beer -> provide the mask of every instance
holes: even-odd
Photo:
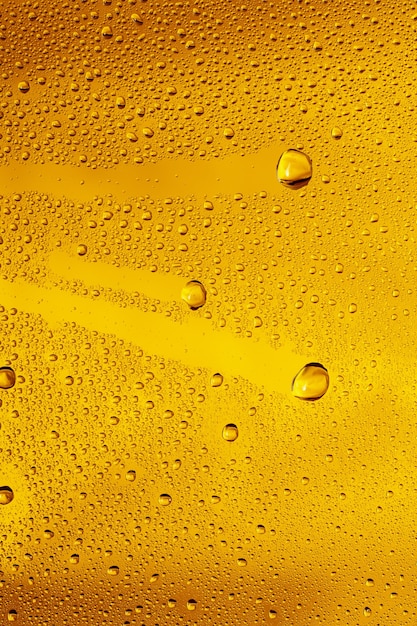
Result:
[[[0,104],[0,316],[2,325],[0,375],[0,622],[41,626],[92,625],[203,626],[415,624],[415,487],[416,322],[415,71],[417,10],[413,3],[316,1],[138,0],[3,0],[0,28],[1,83]]]

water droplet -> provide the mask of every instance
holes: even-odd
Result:
[[[117,566],[110,566],[107,571],[107,574],[111,576],[117,576],[119,573],[119,567]]]
[[[80,244],[77,248],[77,253],[79,256],[83,256],[87,253],[88,249],[86,245],[84,244]]]
[[[154,132],[151,128],[147,127],[144,127],[142,130],[144,136],[148,138],[152,138],[154,134]]]
[[[0,389],[7,389],[12,388],[15,384],[16,380],[16,376],[14,370],[9,367],[0,367]]]
[[[18,88],[22,93],[26,93],[29,91],[30,87],[29,83],[26,81],[22,81],[18,83]]]
[[[234,137],[234,130],[230,127],[226,127],[223,132],[224,137],[228,139],[230,139]]]
[[[342,132],[341,128],[336,126],[336,127],[333,128],[331,132],[332,137],[336,139],[340,139],[343,135],[343,130]]]
[[[134,470],[128,470],[126,474],[126,480],[130,482],[132,482],[136,480],[136,471]]]
[[[70,558],[70,563],[73,564],[78,564],[80,559],[79,555],[77,554],[73,554]]]
[[[13,609],[10,609],[8,613],[8,621],[11,622],[17,621],[17,611]]]
[[[247,563],[246,559],[242,558],[239,558],[237,561],[238,566],[242,567],[246,567]]]
[[[2,486],[4,487],[0,487],[0,504],[2,505],[6,505],[10,503],[14,498],[14,494],[12,489],[11,488],[7,486]]]
[[[270,611],[269,609],[269,618],[271,619],[275,619],[277,617],[277,613],[276,611],[271,609]]]
[[[372,613],[372,611],[369,607],[365,607],[363,611],[364,616],[366,617],[370,617]]]
[[[173,469],[176,470],[180,468],[181,466],[181,461],[180,459],[176,459],[173,463]]]
[[[278,162],[277,171],[277,175],[278,181],[287,187],[298,189],[306,185],[312,177],[312,164],[311,160],[307,155],[300,151],[295,149],[289,149],[282,154]]]
[[[168,600],[168,607],[171,608],[175,607],[176,605],[176,600],[171,598],[171,599]]]
[[[370,578],[366,580],[366,585],[369,586],[374,586],[374,580]]]
[[[349,306],[349,313],[355,313],[357,311],[357,307],[356,303],[351,303]]]
[[[222,433],[223,438],[227,441],[231,442],[235,441],[238,437],[238,427],[234,424],[231,423],[224,426]]]
[[[181,294],[181,298],[187,303],[192,310],[196,310],[204,305],[206,301],[206,291],[204,287],[198,280],[193,280],[188,282],[182,290]]]
[[[257,526],[256,530],[258,534],[265,534],[266,530],[264,525],[257,525]]]
[[[167,494],[161,494],[158,499],[159,504],[160,504],[163,506],[167,506],[171,504],[172,500],[171,496]]]
[[[212,387],[218,387],[222,385],[223,381],[223,376],[219,373],[215,373],[211,378],[210,383]]]
[[[104,26],[101,31],[102,36],[106,38],[111,38],[113,34],[112,29],[111,27],[107,25],[108,26]]]
[[[195,610],[197,606],[197,601],[191,599],[187,601],[187,609],[191,611]]]
[[[316,400],[322,397],[328,389],[329,385],[329,376],[325,367],[319,363],[309,363],[300,370],[295,377],[292,384],[292,392],[295,397],[305,400]]]

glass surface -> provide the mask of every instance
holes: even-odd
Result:
[[[416,340],[417,286],[415,153],[417,149],[416,114],[417,7],[416,2],[315,0],[182,0],[3,0],[0,11],[0,623],[27,626],[127,625],[150,626],[363,625],[412,626],[416,625]]]

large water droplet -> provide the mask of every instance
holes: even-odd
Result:
[[[215,373],[211,378],[211,379],[210,383],[212,387],[217,387],[221,386],[223,382],[223,378],[222,374],[218,373]]]
[[[287,187],[298,189],[306,185],[312,177],[312,164],[311,160],[307,155],[300,151],[295,149],[289,149],[282,154],[278,162],[277,171],[277,175],[278,181]]]
[[[329,376],[325,367],[319,363],[309,363],[300,370],[295,377],[292,384],[292,392],[295,397],[305,400],[309,400],[312,401],[320,398],[327,392],[329,385]]]
[[[231,442],[235,441],[238,437],[238,427],[234,424],[231,423],[224,426],[222,433],[223,438],[227,441]]]
[[[0,367],[0,389],[7,389],[11,388],[15,385],[16,377],[15,373],[13,369],[9,367]]]
[[[188,282],[182,290],[181,294],[181,298],[187,303],[192,310],[196,310],[204,305],[206,301],[206,291],[204,287],[198,280],[193,280]]]
[[[160,505],[161,504],[163,506],[168,506],[170,503],[171,505],[172,500],[171,496],[167,494],[161,494],[158,499]]]
[[[12,489],[11,488],[7,486],[2,486],[4,487],[0,487],[0,504],[2,505],[6,505],[10,503],[14,498],[14,494]]]

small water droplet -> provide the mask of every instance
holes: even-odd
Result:
[[[110,566],[107,571],[107,574],[111,576],[117,576],[119,573],[119,567],[117,566]]]
[[[342,132],[341,128],[336,126],[337,127],[333,127],[331,133],[332,137],[336,139],[340,139],[343,135],[343,130]]]
[[[181,298],[185,301],[192,310],[196,310],[204,305],[206,301],[206,291],[204,287],[198,280],[193,280],[188,282],[182,290],[181,294]]]
[[[15,384],[16,380],[16,376],[14,370],[9,367],[0,367],[0,389],[7,389],[12,388]]]
[[[11,622],[17,621],[17,611],[13,609],[10,609],[8,613],[8,621]]]
[[[295,149],[289,149],[282,154],[278,162],[277,171],[277,175],[278,181],[288,188],[298,189],[306,185],[310,180],[312,176],[312,164],[311,160],[307,155],[300,151]]]
[[[167,506],[171,504],[172,500],[171,496],[167,494],[161,494],[158,499],[159,504],[160,504],[163,506]]]
[[[80,559],[79,555],[77,554],[73,554],[70,558],[70,563],[73,564],[78,564]]]
[[[191,611],[195,610],[197,606],[197,602],[195,600],[191,599],[187,601],[187,609]]]
[[[238,566],[242,567],[246,567],[247,563],[246,559],[242,558],[239,558],[237,561]]]
[[[226,127],[223,132],[224,137],[228,139],[230,139],[234,137],[234,130],[230,127]]]
[[[77,254],[80,256],[84,256],[87,252],[87,246],[84,244],[80,244],[77,248]]]
[[[234,424],[230,423],[223,427],[222,435],[225,440],[229,442],[234,442],[238,437],[238,427]]]
[[[22,81],[18,83],[18,88],[22,93],[26,93],[29,91],[30,87],[29,83],[26,81]]]
[[[370,617],[372,613],[372,611],[369,607],[365,607],[363,611],[364,616],[366,617]]]
[[[11,488],[7,486],[2,486],[4,487],[0,487],[0,504],[2,505],[6,505],[10,503],[14,498],[14,494],[12,489]]]
[[[329,376],[325,367],[319,363],[309,363],[300,370],[295,377],[292,384],[292,392],[294,396],[300,399],[312,401],[320,398],[327,392],[329,385]]]
[[[136,471],[134,470],[128,470],[126,474],[126,480],[130,482],[132,482],[136,480]]]

